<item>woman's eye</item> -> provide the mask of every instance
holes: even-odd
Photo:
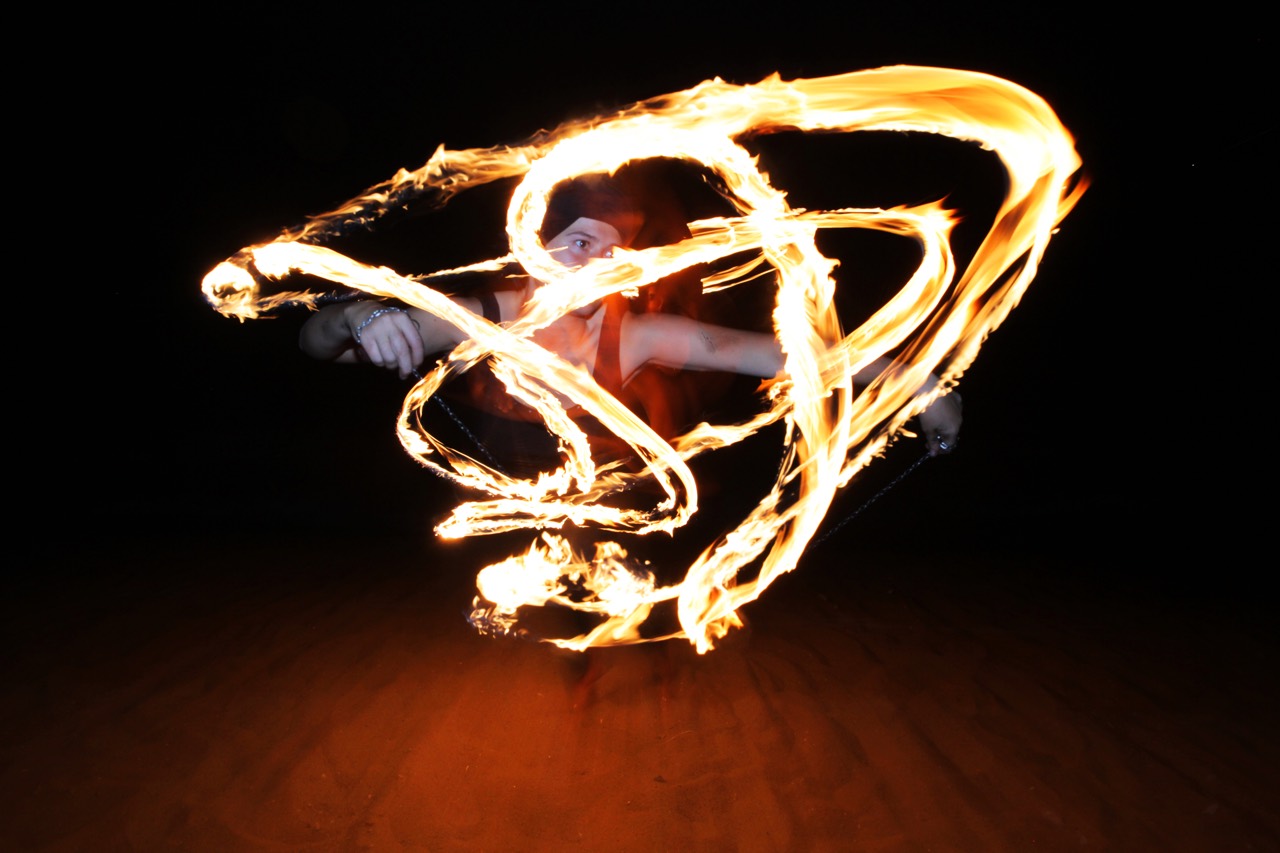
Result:
[[[590,244],[588,240],[582,239],[580,238],[575,240],[575,246],[579,249],[584,251],[588,249]]]

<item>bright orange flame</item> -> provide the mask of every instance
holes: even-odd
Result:
[[[677,586],[657,586],[648,571],[636,571],[614,543],[600,543],[593,559],[575,554],[563,538],[545,532],[527,553],[481,570],[473,622],[485,631],[512,631],[519,608],[553,603],[601,615],[600,626],[584,636],[546,639],[568,649],[642,641],[637,629],[657,602],[675,600],[681,630],[660,639],[687,638],[701,654],[740,622],[736,612],[796,565],[839,489],[905,430],[907,422],[953,386],[1028,288],[1055,228],[1087,188],[1072,138],[1043,99],[1017,85],[989,75],[941,68],[899,66],[789,82],[773,75],[756,85],[738,86],[715,80],[541,135],[524,146],[452,151],[439,147],[421,170],[406,172],[269,243],[248,247],[206,275],[202,291],[218,312],[242,319],[254,319],[285,303],[316,304],[310,291],[263,296],[253,273],[277,280],[297,271],[416,306],[458,326],[469,338],[412,388],[396,424],[402,445],[421,464],[490,498],[462,503],[436,531],[449,538],[519,529],[546,531],[569,524],[640,533],[676,530],[697,510],[697,484],[686,462],[698,453],[737,442],[767,424],[785,420],[788,451],[774,487],[742,523],[703,551]],[[533,343],[533,334],[573,309],[609,294],[632,291],[688,267],[746,252],[777,272],[774,326],[785,355],[785,374],[770,388],[771,409],[742,424],[700,426],[668,443],[593,381],[589,374]],[[990,230],[958,281],[948,239],[956,218],[939,203],[899,209],[793,210],[737,139],[784,129],[806,131],[896,130],[938,134],[978,144],[998,155],[1007,172],[1008,189]],[[320,245],[339,223],[371,221],[412,195],[434,194],[440,205],[465,188],[520,176],[507,213],[511,255],[467,268],[492,270],[513,259],[544,283],[518,319],[504,327],[490,323],[412,278],[364,265]],[[554,185],[579,174],[614,171],[629,161],[662,157],[696,162],[721,178],[739,215],[690,223],[692,236],[676,245],[621,252],[573,271],[559,265],[536,236]],[[563,465],[531,481],[508,477],[446,446],[424,428],[418,414],[445,381],[488,357],[511,394],[537,410],[563,443]],[[834,309],[833,263],[816,249],[815,234],[822,228],[872,228],[912,237],[922,246],[922,264],[896,295],[857,329],[844,332]],[[585,436],[565,411],[564,398],[580,405],[631,446],[646,466],[640,474],[596,465]],[[640,476],[653,480],[667,497],[648,509],[620,509],[605,500]],[[900,346],[898,365],[855,394],[850,376]],[[744,278],[739,274],[704,282],[707,290],[734,286]],[[744,567],[759,564],[752,579],[743,579]],[[943,380],[930,390],[930,372]]]

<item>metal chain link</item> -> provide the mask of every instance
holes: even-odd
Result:
[[[883,496],[932,457],[926,453],[851,513],[846,516],[836,525],[817,538],[811,541],[808,547],[813,548],[837,532],[863,512],[872,504]]]

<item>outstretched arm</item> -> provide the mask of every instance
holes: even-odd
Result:
[[[783,368],[784,360],[780,346],[773,335],[708,324],[675,314],[652,313],[627,316],[623,327],[621,366],[624,376],[629,376],[647,363],[684,370],[707,370],[724,371],[763,378],[773,377]]]
[[[717,370],[764,378],[775,377],[785,364],[781,348],[774,335],[705,324],[679,315],[647,314],[629,316],[623,333],[622,371],[626,377],[648,363],[689,370]],[[955,448],[962,420],[961,400],[958,393],[951,392],[935,400],[919,417],[919,424],[930,455],[946,454]],[[854,376],[855,385],[865,386],[893,365],[890,359],[880,358]],[[938,380],[931,375],[927,392],[934,388]]]

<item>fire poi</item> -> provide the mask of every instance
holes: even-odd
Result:
[[[420,465],[474,493],[435,528],[441,538],[455,538],[518,530],[537,532],[527,551],[480,569],[471,622],[485,633],[515,633],[521,608],[553,605],[597,615],[595,627],[578,636],[538,638],[570,649],[684,638],[703,654],[741,622],[737,612],[798,563],[838,492],[900,435],[908,434],[908,422],[954,386],[1030,285],[1052,234],[1087,187],[1073,139],[1044,100],[1014,83],[985,74],[944,68],[897,66],[787,82],[775,74],[754,85],[732,85],[718,79],[539,134],[522,145],[455,151],[439,146],[420,170],[405,171],[268,242],[247,247],[206,274],[202,292],[217,312],[243,320],[262,318],[286,305],[315,306],[324,294],[309,288],[266,293],[261,285],[301,274],[422,309],[460,328],[468,339],[420,375],[403,402],[396,426],[399,442]],[[587,372],[534,343],[532,335],[566,313],[614,293],[632,293],[675,272],[749,252],[752,261],[702,281],[705,292],[732,288],[768,269],[775,283],[772,323],[785,358],[785,371],[769,388],[764,411],[737,424],[700,424],[668,442],[597,384]],[[940,202],[891,208],[793,209],[741,141],[781,130],[844,132],[886,130],[943,135],[993,151],[1007,172],[1007,189],[989,231],[958,278],[949,237],[959,217]],[[361,263],[323,245],[355,224],[365,228],[413,199],[441,207],[458,193],[501,179],[518,179],[505,217],[510,254],[437,274],[500,268],[514,261],[544,283],[515,322],[498,325],[461,307],[417,277]],[[673,158],[698,164],[716,176],[737,215],[691,221],[687,240],[640,250],[622,249],[575,269],[559,264],[537,237],[551,192],[560,181],[650,158]],[[577,553],[560,531],[567,526],[640,534],[669,533],[685,525],[698,508],[699,491],[689,460],[780,423],[784,426],[783,460],[773,487],[741,522],[704,549],[676,584],[661,585],[614,541],[600,541],[592,554]],[[422,411],[446,382],[487,360],[510,394],[536,410],[561,442],[561,465],[531,478],[513,477],[440,440],[425,427]],[[819,252],[814,237],[828,228],[872,229],[912,238],[920,247],[920,265],[896,293],[856,329],[844,330],[834,307],[834,261]],[[633,469],[599,462],[564,405],[566,399],[590,413],[631,448],[643,464]],[[659,637],[642,637],[640,627],[660,602],[674,603],[680,627]],[[640,508],[609,501],[641,478],[663,497]],[[892,351],[897,361],[868,386],[855,389],[851,376]],[[942,382],[925,392],[931,373]]]

